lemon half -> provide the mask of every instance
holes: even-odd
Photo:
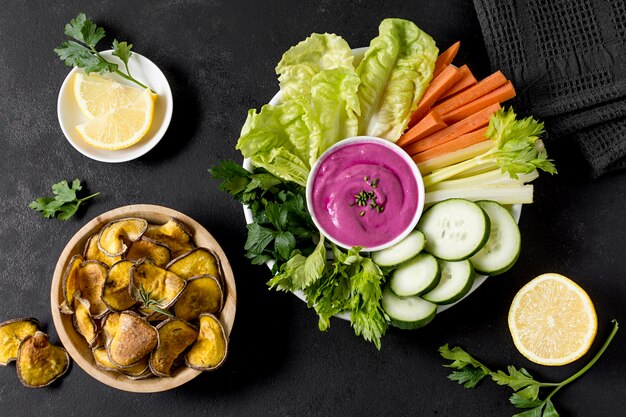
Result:
[[[112,150],[127,148],[140,141],[150,129],[153,119],[156,96],[148,89],[141,89],[129,86],[92,74],[88,76],[77,72],[74,90],[77,102],[84,115],[90,120],[85,123],[75,127],[87,143],[99,149]]]
[[[537,277],[521,288],[514,298],[509,312],[508,321],[510,331],[515,345],[521,354],[533,362],[544,365],[553,366],[565,365],[578,359],[588,351],[595,337],[597,330],[597,317],[593,303],[585,291],[573,281],[557,273],[547,273]]]

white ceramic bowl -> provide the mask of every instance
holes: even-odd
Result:
[[[306,199],[311,217],[315,225],[324,235],[327,238],[337,245],[349,249],[354,245],[348,245],[332,236],[333,231],[326,230],[319,221],[313,209],[313,197],[312,192],[315,179],[320,166],[326,158],[340,148],[356,143],[374,143],[388,149],[404,160],[406,164],[412,173],[417,187],[417,206],[411,221],[403,231],[392,239],[385,243],[374,247],[365,247],[363,244],[363,251],[369,252],[381,250],[389,247],[399,242],[411,232],[416,226],[421,216],[424,207],[425,193],[424,184],[419,170],[414,162],[411,158],[402,148],[387,140],[376,137],[368,136],[358,136],[344,139],[328,148],[318,159],[311,168],[306,185]]]
[[[92,159],[103,162],[114,163],[130,161],[143,155],[152,149],[163,137],[170,123],[173,110],[173,98],[169,83],[159,68],[147,58],[137,53],[133,52],[129,60],[129,68],[133,77],[150,87],[158,96],[155,107],[153,121],[149,131],[139,142],[127,148],[118,150],[104,150],[96,148],[86,143],[81,137],[75,127],[80,124],[84,123],[88,120],[81,112],[75,99],[73,90],[74,82],[74,75],[81,70],[77,68],[73,68],[64,80],[59,93],[57,105],[57,112],[60,126],[65,136],[71,145],[82,154]],[[103,76],[124,84],[137,86],[114,73],[108,73]],[[116,63],[123,69],[123,63],[108,50],[101,53],[106,59]]]

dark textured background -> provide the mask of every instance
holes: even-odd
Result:
[[[436,350],[443,343],[459,344],[493,366],[522,365],[544,380],[562,380],[584,365],[584,360],[559,368],[540,367],[525,360],[514,348],[506,325],[507,310],[516,291],[531,278],[545,271],[561,272],[582,284],[596,304],[599,322],[598,337],[591,350],[595,352],[608,333],[610,318],[619,318],[626,327],[626,215],[626,173],[610,175],[594,182],[586,178],[573,149],[555,144],[549,149],[562,173],[554,177],[543,176],[536,183],[536,203],[524,209],[520,224],[524,245],[519,263],[505,275],[491,279],[473,295],[420,331],[389,330],[380,352],[355,336],[347,323],[336,319],[327,333],[318,332],[315,315],[294,296],[268,291],[264,283],[270,276],[267,268],[250,266],[243,256],[244,218],[240,207],[219,190],[206,171],[220,159],[241,159],[233,147],[247,110],[267,102],[278,88],[273,69],[284,51],[313,32],[333,32],[342,35],[353,47],[366,45],[377,33],[377,25],[385,16],[412,19],[445,47],[458,39],[464,43],[456,62],[468,63],[478,76],[486,76],[489,65],[471,1],[258,1],[119,1],[83,3],[63,0],[55,2],[3,2],[0,14],[0,296],[0,320],[21,316],[36,316],[45,323],[53,341],[58,342],[50,317],[49,286],[55,262],[68,239],[92,217],[118,206],[135,203],[156,203],[182,211],[202,223],[221,243],[235,270],[239,302],[228,362],[218,372],[204,374],[179,389],[155,395],[133,395],[101,385],[75,365],[61,382],[39,391],[21,387],[13,365],[0,369],[0,414],[4,416],[168,415],[195,416],[309,415],[506,416],[516,413],[508,402],[509,390],[488,382],[471,392],[449,381]],[[68,71],[52,51],[63,39],[63,25],[82,10],[119,39],[133,42],[137,51],[153,60],[164,72],[174,92],[175,106],[171,127],[161,143],[146,156],[125,164],[104,164],[83,157],[66,142],[57,122],[56,107],[57,92]],[[602,360],[583,378],[556,395],[555,403],[563,416],[621,416],[626,408],[626,332],[623,328]],[[26,207],[33,198],[50,193],[51,183],[77,177],[85,181],[88,191],[102,194],[70,221],[44,220]]]

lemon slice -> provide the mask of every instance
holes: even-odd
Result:
[[[122,84],[106,78],[93,74],[88,75],[79,72],[75,74],[74,89],[74,94],[78,105],[81,111],[87,118],[92,119],[118,108],[128,106],[139,98],[143,92],[142,89]]]
[[[99,115],[93,119],[83,124],[76,126],[76,128],[86,142],[91,145],[97,148],[107,150],[115,150],[129,147],[138,142],[144,137],[149,130],[152,123],[154,111],[154,106],[156,95],[147,90],[140,90],[140,95],[132,102],[124,106],[114,108],[107,112]]]
[[[509,312],[508,321],[510,331],[515,345],[521,354],[533,362],[544,365],[555,366],[568,364],[579,358],[589,350],[597,331],[597,319],[594,305],[585,291],[570,279],[555,273],[547,273],[537,277],[521,288],[514,298]]]

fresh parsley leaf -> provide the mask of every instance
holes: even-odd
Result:
[[[528,386],[535,386],[539,387],[541,385],[523,368],[517,369],[513,366],[507,366],[508,374],[500,370],[496,372],[492,373],[492,379],[499,385],[505,385],[511,387],[515,391],[517,391]]]
[[[320,239],[314,251],[307,257],[299,253],[294,254],[281,268],[279,273],[274,276],[268,283],[270,287],[285,291],[289,291],[302,290],[321,278],[326,266],[326,256],[325,239],[321,234]]]
[[[281,231],[285,230],[287,223],[288,209],[283,204],[279,204],[275,202],[268,202],[265,207],[265,214],[268,221],[273,225],[276,230]]]
[[[548,400],[545,405],[545,406],[542,417],[559,417],[559,415],[556,410],[553,404],[550,400]]]
[[[75,18],[71,20],[65,27],[65,34],[83,43],[94,49],[97,44],[105,35],[105,30],[94,23],[83,13],[79,13]]]
[[[121,59],[125,65],[126,73],[120,71],[117,64],[106,60],[96,49],[97,43],[105,37],[105,30],[101,27],[99,27],[87,17],[84,13],[80,13],[65,26],[65,34],[73,39],[64,42],[54,50],[67,66],[81,68],[88,74],[93,72],[102,74],[108,72],[115,73],[145,89],[149,87],[132,77],[128,68],[128,60],[131,54],[132,43],[113,41],[113,54]]]
[[[453,361],[452,363],[444,366],[457,369],[462,369],[467,366],[470,365],[476,368],[480,368],[487,374],[491,374],[491,370],[477,360],[473,358],[470,354],[459,347],[449,348],[448,343],[439,348],[439,352],[441,356],[445,359]]]
[[[512,417],[542,417],[542,410],[544,406],[544,403],[541,403],[540,405],[534,408],[528,410],[521,413],[516,414]]]
[[[509,400],[515,407],[520,408],[533,408],[540,405],[544,402],[536,398],[533,399],[525,398],[519,393],[513,393],[509,399]]]
[[[29,208],[41,213],[42,217],[47,218],[52,218],[56,217],[60,220],[67,220],[73,216],[83,202],[100,194],[98,193],[79,199],[76,192],[82,189],[80,181],[76,178],[71,185],[64,180],[52,186],[54,197],[45,197],[39,198],[29,204]]]
[[[448,378],[453,381],[455,381],[462,385],[466,388],[474,388],[484,377],[488,375],[483,369],[479,368],[475,368],[471,366],[467,366],[461,370],[457,370],[448,375]]]
[[[249,253],[256,254],[261,254],[270,243],[271,243],[275,236],[275,232],[271,230],[256,223],[252,223],[248,225],[247,224],[248,234],[247,240],[244,247]]]
[[[515,393],[516,394],[520,396],[522,398],[529,400],[534,400],[538,399],[539,391],[540,386],[537,384],[533,385],[530,385],[523,389]]]
[[[274,242],[274,248],[276,252],[278,252],[283,259],[289,259],[290,256],[296,245],[296,241],[294,235],[289,231],[276,234]]]
[[[113,55],[118,57],[125,65],[127,67],[129,59],[132,54],[131,50],[133,46],[132,44],[129,44],[125,41],[119,42],[115,38],[112,44]]]

